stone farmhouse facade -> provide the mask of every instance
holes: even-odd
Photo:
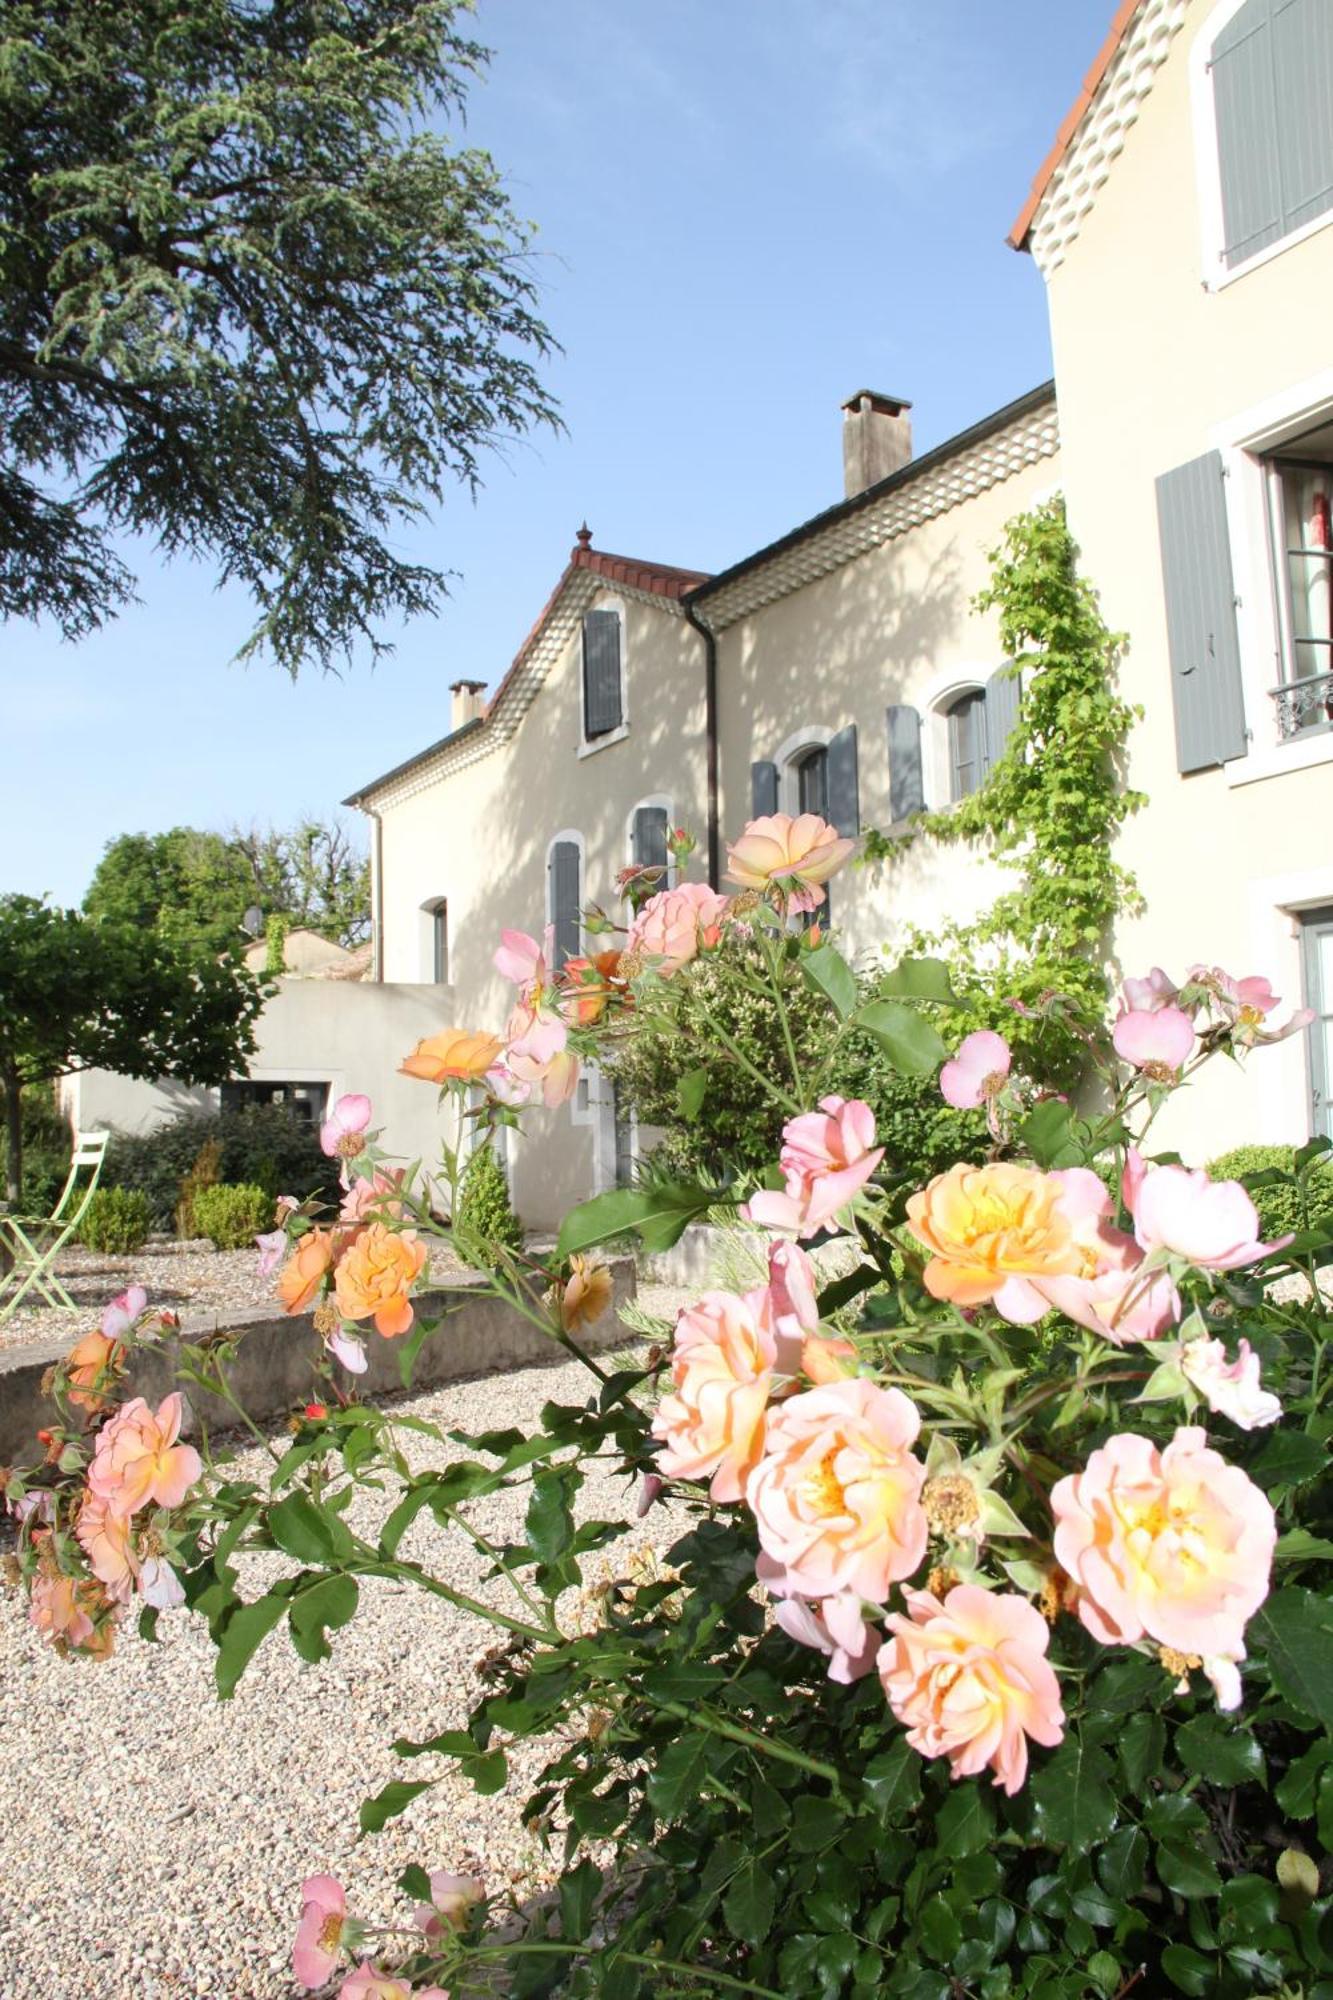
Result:
[[[1014,718],[995,625],[972,608],[1007,519],[1059,490],[1109,626],[1129,634],[1119,690],[1146,713],[1131,742],[1128,779],[1150,802],[1126,827],[1120,852],[1148,899],[1113,942],[1124,971],[1206,962],[1267,974],[1287,1000],[1317,1009],[1315,1030],[1256,1056],[1248,1071],[1191,1088],[1187,1122],[1161,1121],[1160,1139],[1200,1161],[1242,1138],[1297,1142],[1333,1123],[1333,344],[1333,0],[1123,0],[1009,238],[1034,264],[1047,290],[1056,378],[917,457],[907,401],[861,390],[843,407],[844,498],[718,575],[607,553],[582,529],[553,592],[488,702],[478,681],[456,683],[449,733],[351,794],[373,833],[374,946],[366,980],[289,996],[309,1027],[301,1075],[378,1095],[395,1152],[429,1156],[438,1145],[434,1092],[393,1075],[415,1035],[450,1025],[498,1029],[510,996],[490,962],[500,928],[554,927],[561,952],[580,949],[579,907],[595,901],[614,913],[614,876],[627,862],[661,860],[667,826],[686,823],[701,840],[691,871],[719,878],[727,840],[755,810],[816,808],[851,835],[957,799],[979,782]],[[518,1208],[536,1226],[630,1171],[638,1137],[595,1075],[561,1111],[534,1111],[506,1159]],[[905,928],[980,909],[997,887],[983,856],[917,843],[893,870],[849,869],[832,886],[832,916],[853,955],[890,950]],[[333,1022],[339,1005],[370,994],[359,1041]],[[261,1046],[260,1069],[296,1058]],[[321,1043],[339,1043],[335,1076]]]

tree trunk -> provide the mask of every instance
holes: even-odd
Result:
[[[3,1076],[7,1149],[5,1196],[6,1204],[12,1209],[18,1209],[21,1204],[23,1138],[22,1121],[21,1083],[16,1065],[6,1065]]]

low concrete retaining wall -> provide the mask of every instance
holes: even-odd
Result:
[[[211,1429],[235,1428],[235,1413],[219,1399],[175,1381],[182,1342],[197,1344],[214,1335],[236,1339],[237,1349],[227,1373],[240,1403],[256,1422],[280,1420],[314,1393],[312,1366],[322,1351],[307,1314],[288,1317],[264,1308],[184,1318],[179,1333],[134,1349],[127,1379],[129,1391],[154,1403],[178,1386],[187,1400],[185,1431],[197,1432],[201,1418]],[[443,1324],[425,1340],[415,1362],[413,1389],[569,1358],[564,1350],[506,1302],[478,1294],[483,1281],[462,1279],[454,1289],[423,1293],[416,1301],[418,1313],[428,1318],[447,1311]],[[54,1404],[40,1392],[44,1372],[66,1354],[85,1326],[71,1317],[70,1337],[62,1342],[0,1351],[0,1464],[32,1463],[41,1455],[35,1433],[56,1419]],[[616,1310],[635,1296],[636,1280],[631,1259],[613,1262],[614,1305],[597,1325],[582,1331],[579,1343],[598,1352],[624,1345],[634,1338],[619,1322]],[[367,1327],[368,1372],[354,1380],[363,1393],[377,1397],[402,1392],[397,1341],[384,1340]]]

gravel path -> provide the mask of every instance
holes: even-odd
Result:
[[[332,1636],[333,1658],[313,1666],[298,1659],[281,1628],[265,1641],[230,1704],[218,1704],[212,1681],[213,1651],[202,1623],[183,1610],[163,1615],[155,1646],[127,1631],[110,1662],[61,1661],[32,1633],[16,1595],[0,1589],[0,1775],[4,1860],[0,1867],[0,2000],[293,2000],[289,1958],[303,1876],[328,1870],[348,1884],[356,1911],[375,1923],[401,1921],[409,1912],[395,1878],[410,1860],[530,1891],[550,1879],[546,1860],[518,1817],[543,1752],[533,1744],[515,1754],[506,1791],[483,1801],[441,1761],[442,1781],[379,1834],[357,1842],[357,1806],[390,1779],[428,1775],[392,1755],[390,1740],[462,1725],[477,1690],[476,1665],[498,1636],[486,1622],[382,1580],[367,1579],[353,1625]],[[577,1363],[452,1384],[404,1403],[402,1410],[448,1427],[530,1426],[545,1400],[582,1401],[589,1378]],[[626,1535],[587,1564],[589,1577],[621,1573],[630,1554],[667,1546],[680,1526],[660,1507],[637,1523],[634,1492],[614,1476],[597,1475],[580,1495],[579,1514],[626,1522]],[[404,1548],[454,1585],[508,1603],[508,1586],[481,1584],[482,1562],[461,1534],[446,1535],[424,1517]],[[475,1502],[469,1513],[483,1533],[502,1540],[520,1533],[527,1487]],[[403,1432],[401,1444],[415,1464],[440,1464],[466,1452]],[[241,1589],[255,1594],[280,1559],[247,1557]],[[647,1309],[670,1312],[681,1296],[653,1286],[640,1294]],[[373,1494],[355,1503],[352,1517],[364,1529],[385,1510]],[[241,1461],[252,1472],[264,1463],[256,1451]],[[567,1630],[579,1607],[561,1607]]]

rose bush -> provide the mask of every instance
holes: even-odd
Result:
[[[262,1250],[288,1311],[309,1308],[325,1347],[314,1393],[263,1483],[179,1443],[180,1398],[123,1400],[127,1354],[153,1327],[142,1296],[122,1298],[57,1371],[44,1462],[6,1477],[34,1627],[67,1651],[104,1656],[136,1600],[145,1632],[179,1598],[211,1624],[223,1697],[279,1623],[308,1660],[328,1655],[368,1576],[412,1584],[490,1618],[507,1636],[466,1728],[395,1746],[414,1772],[363,1806],[367,1832],[406,1809],[452,1758],[485,1795],[504,1786],[511,1740],[549,1738],[549,1758],[524,1815],[559,1860],[558,1894],[525,1908],[429,1861],[400,1878],[414,1913],[379,1931],[349,1909],[340,1883],[313,1873],[293,1914],[296,1983],[356,2000],[506,1992],[632,2000],[691,1994],[976,2000],[1333,1994],[1333,1525],[1328,1304],[1316,1274],[1333,1259],[1333,1226],[1265,1242],[1247,1189],[1150,1156],[1151,1120],[1199,1064],[1299,1031],[1264,979],[1195,966],[1179,988],[1158,968],[1133,982],[1093,1053],[1103,1089],[1087,1113],[1042,1090],[992,1030],[947,1049],[921,1007],[950,1000],[942,966],[908,960],[871,999],[811,914],[847,849],[821,821],[755,822],[730,850],[736,898],[664,889],[658,871],[633,871],[627,945],[556,968],[549,940],[505,932],[495,962],[518,991],[505,1033],[448,1026],[405,1060],[455,1118],[434,1182],[389,1169],[362,1096],[333,1107],[324,1138],[344,1177],[339,1210],[285,1201]],[[713,995],[732,978],[775,1010],[777,1059],[758,1065],[705,997],[678,1067],[718,1092],[737,1074],[772,1103],[771,1163],[761,1183],[698,1184],[661,1175],[594,1198],[567,1218],[552,1256],[494,1244],[487,1285],[588,1367],[587,1401],[547,1407],[534,1436],[504,1430],[463,1439],[471,1457],[412,1474],[394,1444],[395,1418],[355,1394],[368,1339],[393,1341],[405,1379],[434,1323],[417,1310],[436,1214],[454,1214],[468,1121],[478,1136],[571,1094],[583,1063],[631,1045],[664,983]],[[598,1246],[630,1229],[658,1248],[719,1202],[744,1207],[766,1250],[766,1280],[744,1293],[706,1292],[634,1367],[610,1369],[578,1341],[611,1305]],[[950,1104],[985,1110],[989,1152],[921,1175],[885,1157],[868,1104],[839,1090],[839,1048],[869,1036],[901,1075],[935,1074]],[[593,1629],[568,1610],[586,1559],[627,1525],[577,1519],[578,1490],[593,1459],[622,1467],[645,1509],[669,1498],[684,1526],[659,1571],[616,1576]],[[423,1512],[474,1543],[510,1603],[482,1606],[404,1553],[406,1530]],[[496,1549],[468,1527],[468,1501],[520,1481],[531,1486],[523,1543]],[[242,1601],[232,1555],[247,1547],[285,1554],[291,1565],[257,1601]],[[813,1063],[784,1021],[793,980],[830,1015]],[[226,1343],[188,1350],[187,1379],[229,1397]],[[345,1511],[354,1486],[378,1498],[378,1533],[353,1532]],[[817,1246],[833,1235],[855,1252],[821,1280]],[[1295,1155],[1296,1179],[1320,1170],[1322,1140]]]

